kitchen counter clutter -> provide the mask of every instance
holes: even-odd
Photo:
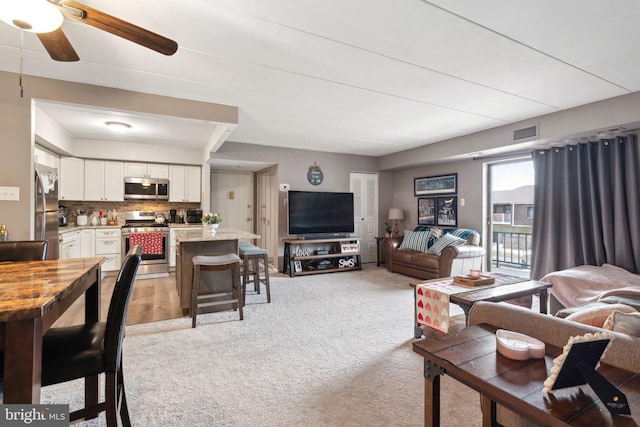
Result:
[[[121,229],[121,225],[98,225],[94,226],[89,224],[85,225],[71,225],[63,226],[59,227],[59,233],[63,233],[69,231],[73,231],[87,229]]]
[[[222,255],[231,253],[238,254],[238,240],[250,241],[261,237],[259,235],[240,230],[228,228],[219,228],[215,234],[203,232],[201,228],[189,228],[175,229],[174,232],[177,245],[175,250],[176,284],[181,308],[186,312],[190,308],[193,271],[192,258],[197,255]],[[231,283],[228,275],[224,275],[223,272],[212,272],[207,274],[207,280],[201,283],[201,290],[206,293],[223,292],[227,289],[231,289]],[[230,308],[224,305],[210,307],[212,311],[225,310]]]
[[[85,225],[73,225],[63,226],[59,227],[59,233],[63,233],[69,231],[81,230],[86,229],[121,229],[123,224],[113,225],[98,225],[94,226],[89,224]],[[168,228],[193,228],[193,229],[202,227],[201,223],[194,224],[186,223],[167,223]]]

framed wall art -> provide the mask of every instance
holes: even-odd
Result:
[[[428,177],[414,178],[414,196],[429,196],[450,195],[457,194],[457,173]]]
[[[437,209],[436,220],[438,226],[442,226],[457,227],[457,196],[451,196],[449,197],[438,197],[436,205]]]
[[[418,198],[418,225],[436,225],[436,197],[431,197],[429,198]]]

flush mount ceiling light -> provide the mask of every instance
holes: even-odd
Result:
[[[128,124],[123,122],[112,121],[108,121],[104,123],[113,131],[119,133],[123,133],[130,129],[131,125]]]
[[[38,33],[49,33],[54,31],[61,27],[64,18],[62,14],[55,5],[46,0],[22,0],[18,1],[3,1],[0,5],[0,19],[10,25],[26,31]]]

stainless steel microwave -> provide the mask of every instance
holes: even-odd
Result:
[[[169,180],[165,179],[153,178],[129,177],[124,177],[124,200],[169,200]]]

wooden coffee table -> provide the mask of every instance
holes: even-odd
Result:
[[[493,274],[496,280],[494,284],[486,286],[479,286],[471,289],[467,292],[458,293],[450,295],[450,302],[451,302],[461,307],[465,315],[465,323],[467,323],[469,313],[472,307],[476,302],[483,301],[498,302],[510,300],[516,298],[538,294],[540,299],[540,312],[547,315],[547,307],[548,293],[547,289],[551,287],[551,283],[530,280],[514,276],[498,274]],[[414,338],[420,338],[423,334],[423,326],[417,323],[415,303],[416,297],[415,291],[416,285],[445,280],[441,278],[430,280],[409,283],[414,289]]]
[[[442,335],[430,334],[429,338],[413,342],[413,351],[424,357],[425,394],[424,399],[424,426],[440,426],[440,376],[446,374],[481,394],[483,426],[497,426],[496,405],[500,404],[538,425],[553,426],[605,426],[640,425],[640,374],[603,364],[596,370],[625,394],[630,404],[631,416],[611,415],[589,385],[554,390],[553,395],[543,393],[542,388],[555,358],[562,353],[562,348],[547,345],[545,359],[521,361],[511,360],[497,353],[495,338],[496,327],[489,325],[473,325]]]

